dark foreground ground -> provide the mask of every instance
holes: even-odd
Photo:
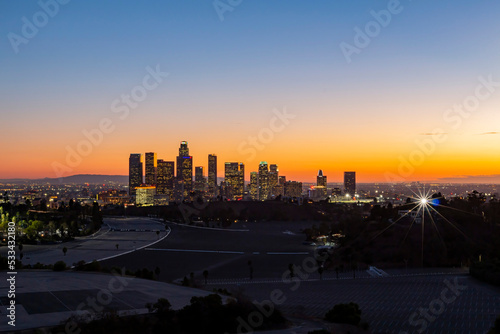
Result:
[[[169,237],[149,248],[103,262],[107,266],[124,266],[133,270],[145,267],[152,270],[157,266],[161,269],[160,280],[169,281],[178,281],[193,272],[199,286],[208,290],[223,288],[233,292],[237,291],[260,303],[270,300],[272,292],[279,290],[282,296],[279,304],[273,303],[286,314],[307,319],[322,318],[327,310],[339,303],[357,302],[363,312],[363,321],[369,322],[371,330],[376,333],[486,333],[500,313],[500,290],[477,281],[468,276],[465,269],[402,269],[386,270],[387,277],[374,277],[365,271],[358,271],[354,280],[352,272],[341,273],[338,281],[335,272],[326,271],[321,281],[318,272],[307,271],[307,266],[314,253],[314,246],[303,245],[304,237],[299,231],[311,226],[312,222],[268,222],[264,223],[249,223],[238,225],[239,231],[226,231],[197,228],[168,224],[173,229]],[[303,271],[292,281],[283,280],[290,262],[296,265]],[[252,281],[250,280],[249,259],[254,269]],[[209,272],[206,286],[202,274],[205,269]]]

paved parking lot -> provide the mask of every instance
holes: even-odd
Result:
[[[74,241],[62,243],[54,245],[24,245],[23,254],[24,252],[23,264],[35,264],[39,262],[43,264],[53,264],[58,261],[63,260],[68,266],[82,260],[88,262],[105,258],[121,255],[152,244],[165,237],[168,233],[164,224],[145,218],[138,218],[105,218],[101,230],[92,236],[76,238]],[[64,256],[63,247],[67,247],[67,252]],[[160,231],[159,236],[155,231]]]
[[[373,333],[416,333],[421,330],[421,333],[486,333],[492,326],[496,318],[500,313],[500,291],[473,279],[466,275],[443,274],[397,277],[349,279],[314,280],[285,283],[279,281],[262,283],[241,281],[236,284],[216,284],[210,285],[218,288],[239,289],[253,300],[260,302],[270,300],[271,292],[276,289],[282,290],[285,301],[278,307],[287,314],[308,317],[322,318],[327,311],[336,304],[354,302],[361,306],[363,320],[368,322]],[[451,291],[454,287],[458,291]]]
[[[132,231],[138,223],[150,230],[165,225],[149,220],[124,221],[117,219],[109,226],[114,229],[128,229],[129,231],[103,231],[93,240],[78,241],[67,251],[80,256],[78,249],[86,249],[97,258],[112,256],[101,263],[108,267],[117,266],[133,270],[160,267],[160,280],[169,282],[178,281],[192,272],[200,285],[211,292],[214,288],[240,289],[253,300],[261,301],[269,299],[272,290],[281,289],[286,299],[279,307],[288,315],[313,319],[321,319],[328,309],[339,303],[357,302],[363,311],[363,320],[368,322],[373,333],[486,333],[500,313],[500,290],[470,278],[463,269],[388,269],[386,277],[374,277],[365,271],[357,271],[355,280],[352,272],[340,273],[338,280],[334,271],[326,271],[320,281],[318,272],[312,272],[294,282],[284,283],[282,278],[290,263],[300,265],[314,254],[314,246],[303,245],[304,237],[299,230],[311,226],[310,222],[289,223],[285,222],[246,223],[241,226],[239,231],[199,228],[170,224],[163,230],[159,241],[155,233]],[[25,302],[33,317],[40,316],[35,306]],[[77,294],[92,293],[95,288],[82,286]],[[202,271],[209,270],[208,285],[204,285]],[[252,260],[253,280],[249,279],[248,260]],[[63,300],[64,291],[60,297],[55,293],[47,297],[47,301],[56,298]],[[113,248],[116,240],[120,240],[120,252]],[[63,258],[60,248],[51,256]],[[143,300],[140,294],[131,299]],[[143,248],[137,251],[137,243]],[[70,310],[72,304],[68,301]]]

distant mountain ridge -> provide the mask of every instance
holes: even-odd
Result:
[[[111,175],[89,174],[79,174],[70,176],[58,178],[25,179],[20,178],[12,179],[0,179],[0,183],[14,183],[18,184],[27,183],[36,183],[63,184],[83,184],[87,183],[92,184],[104,184],[112,182],[124,184],[128,184],[128,175]]]

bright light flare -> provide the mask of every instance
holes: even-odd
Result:
[[[426,205],[428,203],[428,199],[426,198],[422,198],[421,197],[420,202],[422,205]]]

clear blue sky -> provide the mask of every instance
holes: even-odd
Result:
[[[245,160],[237,155],[236,144],[225,152],[220,145],[230,139],[237,143],[258,132],[268,121],[271,109],[285,106],[296,113],[298,121],[285,131],[259,155],[258,160],[273,160],[275,152],[285,151],[292,134],[326,143],[342,141],[349,132],[361,139],[348,149],[359,149],[376,136],[382,145],[404,141],[408,147],[419,134],[442,125],[441,112],[474,91],[478,76],[491,74],[500,80],[500,3],[495,1],[433,0],[401,1],[402,11],[394,17],[348,65],[339,46],[342,42],[353,44],[355,26],[361,28],[374,19],[369,12],[387,9],[389,1],[292,1],[244,0],[220,20],[212,1],[73,1],[59,7],[59,12],[15,53],[8,38],[9,33],[21,34],[23,16],[33,23],[33,15],[41,10],[36,1],[0,1],[0,107],[3,135],[19,138],[8,142],[10,147],[0,146],[3,152],[24,152],[18,159],[46,150],[49,158],[39,173],[44,175],[52,160],[64,160],[64,142],[75,146],[82,128],[90,128],[109,112],[110,102],[141,82],[147,66],[161,65],[163,71],[169,72],[169,78],[140,105],[140,114],[132,115],[93,155],[96,160],[107,149],[121,143],[129,151],[163,151],[148,135],[161,132],[165,158],[171,159],[182,139],[191,141],[194,152],[205,155],[212,151],[227,155],[224,160]],[[489,101],[481,120],[473,120],[460,133],[473,133],[500,130],[491,126],[493,109],[499,106],[497,98]],[[151,143],[148,148],[141,142],[124,139],[133,130]],[[411,130],[402,130],[409,118],[423,117]],[[15,164],[9,164],[0,173],[16,176]],[[207,127],[214,136],[210,139],[200,139],[199,132]],[[395,124],[393,137],[386,136],[388,122]],[[84,164],[74,172],[88,172],[88,166]],[[280,161],[291,164],[295,160],[284,157]],[[378,126],[382,131],[371,131]]]

